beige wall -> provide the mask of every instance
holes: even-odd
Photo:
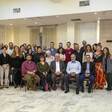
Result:
[[[29,29],[26,27],[12,26],[6,26],[5,29],[5,36],[6,34],[5,39],[5,44],[8,44],[9,42],[13,42],[14,44],[19,46],[24,43],[30,43],[30,29]]]
[[[5,41],[5,26],[0,26],[0,43],[4,43]]]
[[[62,42],[64,47],[66,48],[67,36],[67,24],[62,24],[64,25],[58,25],[57,28],[57,45],[58,47],[58,43],[61,42]]]
[[[36,28],[31,28],[16,26],[0,26],[0,42],[7,44],[11,41],[15,43],[13,44],[20,45],[24,43],[30,44],[37,43],[38,45],[40,44],[39,37],[40,30],[39,27],[35,29]],[[63,42],[65,48],[66,48],[67,36],[67,24],[63,24],[63,25],[54,26],[46,27],[43,28],[43,32],[42,35],[43,39],[42,41],[43,45],[47,45],[48,48],[51,41],[55,42],[55,47],[58,47],[58,43],[61,42]],[[90,23],[79,23],[77,24],[75,29],[76,31],[76,33],[74,41],[75,42],[79,43],[80,46],[82,46],[82,40],[86,40],[88,43],[93,44],[97,42],[97,22],[92,22]],[[106,46],[110,48],[110,51],[112,51],[111,43],[107,43],[106,40],[112,40],[112,20],[104,20],[102,21],[101,22],[101,35],[100,42],[102,43],[103,47]],[[73,48],[73,45],[72,46]]]
[[[82,45],[82,41],[85,40],[87,41],[87,43],[91,44],[91,45],[97,42],[97,23],[96,22],[92,22],[90,23],[79,23],[78,26],[78,39],[77,41],[81,47]]]
[[[111,54],[112,52],[112,43],[108,42],[110,43],[107,43],[106,40],[112,40],[112,20],[103,20],[101,23],[101,39],[100,39],[103,46],[103,47],[106,46],[104,47],[109,47]]]

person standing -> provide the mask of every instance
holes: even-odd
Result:
[[[62,47],[60,47],[57,52],[60,56],[60,60],[65,62],[66,58],[65,53]]]
[[[52,56],[55,56],[56,52],[57,54],[57,50],[58,49],[54,48],[54,42],[50,42],[50,48],[46,49],[50,51]]]
[[[10,57],[13,51],[13,49],[14,47],[12,42],[10,42],[9,45],[9,49],[7,49],[6,53],[10,55]]]
[[[11,56],[11,62],[10,66],[13,74],[12,73],[13,77],[13,80],[15,88],[17,88],[17,85],[18,87],[21,83],[21,78],[22,76],[21,71],[21,67],[22,63],[24,60],[22,52],[21,52],[19,47],[17,46],[15,46],[13,52]]]
[[[42,50],[40,46],[38,46],[37,51],[34,55],[34,61],[37,65],[38,62],[40,62],[40,57],[42,54],[44,57],[44,54],[42,52]]]
[[[90,44],[88,44],[85,48],[85,52],[83,53],[82,62],[85,62],[86,60],[86,55],[90,55],[91,60],[89,61],[93,61],[93,54],[92,49]]]
[[[67,49],[65,49],[66,60],[66,64],[71,60],[70,56],[73,50],[71,47],[71,43],[69,42],[67,42]]]
[[[48,49],[46,52],[46,57],[45,61],[49,64],[50,67],[51,63],[51,62],[55,60],[54,56],[52,56],[50,51]]]
[[[9,70],[10,60],[10,56],[6,53],[7,49],[4,45],[2,48],[2,52],[3,52],[0,56],[0,60],[1,68],[0,66],[1,75],[0,73],[1,77],[1,88],[5,87],[3,86],[3,78],[5,72],[5,86],[7,89],[9,85],[8,86],[9,81],[8,77],[9,79]]]
[[[96,52],[93,54],[93,58],[95,65],[95,88],[97,88],[98,90],[98,88],[102,89],[106,83],[105,76],[103,69],[103,65],[102,60],[103,56],[102,55],[101,47],[102,46],[98,45],[97,46]]]
[[[80,44],[74,43],[74,49],[71,54],[75,54],[76,58],[76,60],[80,62],[82,65],[82,54],[83,56],[82,51],[81,53],[79,49],[79,45]]]
[[[83,47],[80,48],[80,52],[82,53],[86,51],[85,50],[87,43],[84,39],[82,42]]]
[[[27,53],[25,55],[25,60],[28,53],[29,54],[32,56],[32,57],[31,61],[34,61],[34,56],[33,52],[31,48],[30,47],[27,51]]]
[[[111,91],[112,87],[112,57],[110,53],[108,48],[106,47],[104,47],[103,52],[103,69],[105,73],[106,80],[108,85],[107,86],[107,91]]]

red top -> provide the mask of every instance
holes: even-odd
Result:
[[[68,49],[65,49],[66,61],[66,65],[70,60],[71,62],[71,57],[70,56],[73,50],[72,48]]]

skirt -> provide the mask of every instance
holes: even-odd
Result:
[[[95,63],[95,88],[103,88],[104,86],[105,85],[106,85],[105,75],[103,69],[103,63],[101,62],[99,63]]]

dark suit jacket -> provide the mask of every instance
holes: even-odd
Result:
[[[55,60],[51,62],[50,69],[51,73],[55,73],[56,71],[56,61]],[[65,63],[62,61],[60,61],[60,72],[65,73]]]
[[[38,62],[40,62],[40,56],[43,55],[44,57],[44,54],[42,53],[35,53],[34,56],[34,61],[37,65]]]
[[[82,52],[78,52],[75,50],[73,50],[71,54],[75,54],[76,58],[76,60],[80,62],[82,65],[82,55],[83,53]]]
[[[92,62],[90,62],[90,75],[95,75],[95,64]],[[82,65],[82,74],[86,74],[85,73],[87,66],[87,62],[84,62]]]

